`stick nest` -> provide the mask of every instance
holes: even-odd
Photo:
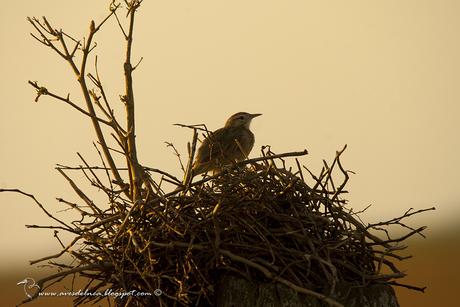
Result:
[[[412,229],[400,221],[417,212],[407,211],[403,216],[384,222],[366,225],[347,206],[342,196],[350,174],[341,166],[339,151],[330,166],[325,162],[321,172],[317,177],[297,161],[295,171],[286,167],[286,156],[302,156],[305,152],[276,155],[265,147],[262,157],[246,161],[230,167],[217,174],[186,185],[165,172],[146,168],[146,174],[153,171],[162,174],[162,179],[175,184],[177,189],[166,194],[149,176],[150,183],[157,191],[145,190],[143,195],[144,201],[133,204],[112,188],[103,187],[111,202],[109,210],[101,210],[94,205],[93,213],[71,204],[82,216],[81,220],[72,222],[73,228],[63,222],[61,228],[76,234],[75,240],[58,255],[42,258],[33,263],[55,258],[69,252],[76,262],[71,266],[51,262],[63,270],[38,282],[43,290],[50,281],[77,274],[90,278],[91,282],[85,287],[90,291],[103,291],[107,288],[121,292],[134,290],[156,295],[123,297],[115,300],[120,305],[170,306],[174,304],[186,306],[213,305],[219,281],[227,274],[236,274],[257,282],[279,282],[305,295],[311,295],[337,306],[337,287],[344,283],[362,287],[376,282],[401,286],[394,280],[406,276],[391,261],[409,258],[398,255],[398,251],[406,247],[399,243],[414,234],[420,234],[424,227]],[[410,229],[405,236],[393,239],[388,235],[387,227],[397,225]],[[77,297],[75,305],[98,300],[102,297]],[[86,174],[89,169],[96,179],[94,168],[79,168]],[[91,179],[92,184],[102,188],[101,180]],[[378,230],[384,234],[381,239],[374,233]],[[333,177],[341,177],[341,183],[334,182]],[[423,288],[403,285],[419,291]],[[61,167],[61,172],[71,168]]]

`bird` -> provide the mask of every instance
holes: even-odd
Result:
[[[224,127],[210,133],[203,141],[198,149],[196,157],[192,167],[192,172],[193,176],[211,171],[215,172],[224,166],[246,159],[251,151],[253,147],[255,140],[254,134],[250,130],[250,126],[252,119],[261,115],[260,113],[252,114],[245,112],[239,112],[232,115],[226,122]]]

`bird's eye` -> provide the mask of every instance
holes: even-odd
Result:
[[[241,120],[244,120],[244,116],[241,116],[237,119]]]

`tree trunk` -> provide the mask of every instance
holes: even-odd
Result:
[[[283,306],[288,307],[323,307],[328,305],[317,298],[300,294],[284,285],[277,283],[254,283],[243,278],[229,275],[223,278],[218,287],[216,295],[216,302],[215,306],[220,307],[279,307]],[[335,299],[346,307],[399,307],[394,290],[391,286],[382,284],[375,284],[364,288],[360,287],[352,287],[344,285],[339,286],[339,296],[344,296],[344,299]]]

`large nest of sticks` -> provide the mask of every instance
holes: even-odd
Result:
[[[79,264],[72,269],[58,273],[38,283],[46,289],[46,282],[68,275],[78,273],[91,279],[86,289],[92,291],[102,291],[107,288],[115,292],[136,291],[158,295],[120,297],[115,301],[121,305],[167,306],[175,305],[192,306],[214,305],[218,281],[228,274],[235,274],[257,282],[277,282],[306,295],[312,295],[334,305],[337,285],[345,283],[361,287],[374,283],[398,284],[394,280],[405,276],[393,263],[391,259],[404,259],[396,253],[402,248],[398,243],[411,235],[422,232],[423,228],[413,229],[404,237],[393,239],[376,237],[374,230],[385,230],[389,225],[400,224],[402,219],[416,213],[408,211],[401,217],[385,222],[365,225],[348,207],[343,197],[349,174],[341,165],[339,151],[331,164],[325,164],[320,174],[316,176],[289,156],[303,155],[307,152],[276,155],[266,146],[261,157],[233,165],[215,175],[197,179],[187,187],[174,177],[161,171],[149,169],[163,174],[163,179],[177,185],[172,192],[166,193],[151,181],[159,189],[145,202],[133,204],[119,195],[111,193],[111,207],[107,210],[96,209],[96,214],[82,213],[82,220],[73,222],[76,227],[71,230],[79,236],[63,251],[70,252]],[[76,299],[75,304],[101,299],[101,297],[83,296]],[[294,169],[287,168],[285,159],[292,159]],[[76,242],[84,243],[78,250]],[[93,180],[98,186],[102,182]]]

